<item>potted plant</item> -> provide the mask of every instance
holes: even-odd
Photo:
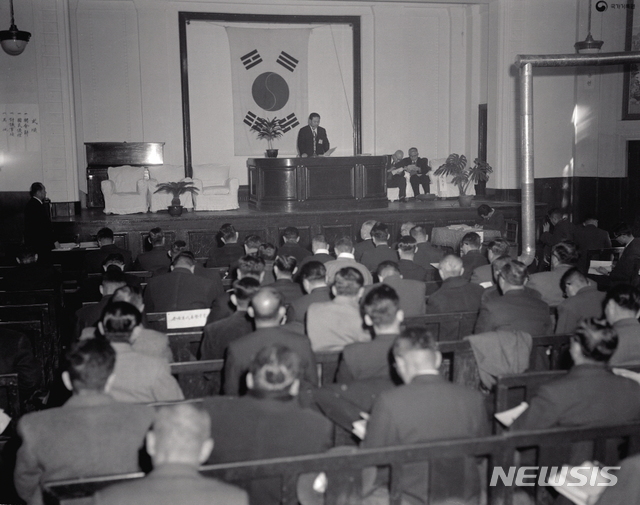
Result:
[[[197,193],[198,189],[194,186],[192,181],[186,180],[181,180],[183,181],[162,183],[157,185],[157,188],[154,193],[164,192],[172,194],[173,196],[170,207],[168,205],[168,211],[171,216],[176,217],[180,216],[182,214],[183,208],[180,201],[180,196],[188,192],[193,193],[191,194]]]
[[[461,207],[470,207],[473,196],[465,193],[471,184],[477,184],[481,181],[487,181],[489,178],[489,174],[493,172],[492,167],[486,162],[475,158],[473,167],[467,167],[467,159],[464,155],[450,154],[445,163],[438,168],[433,174],[436,175],[452,176],[452,183],[457,185],[460,193],[459,202]]]
[[[268,143],[268,148],[266,151],[266,157],[271,158],[276,158],[278,154],[278,149],[273,149],[273,141],[283,136],[284,132],[280,120],[276,117],[272,118],[260,119],[251,127],[256,132],[258,140],[266,139]]]

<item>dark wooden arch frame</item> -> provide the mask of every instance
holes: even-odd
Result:
[[[354,103],[353,118],[354,137],[353,142],[355,155],[361,154],[362,146],[361,117],[362,113],[361,42],[361,21],[359,16],[326,16],[304,15],[270,15],[194,12],[179,11],[179,37],[182,107],[184,157],[185,173],[188,178],[192,176],[191,134],[190,115],[187,39],[187,26],[192,21],[215,21],[249,23],[308,24],[347,24],[352,27],[353,45],[353,69],[354,73],[353,82]]]

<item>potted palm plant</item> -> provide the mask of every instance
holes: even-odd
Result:
[[[173,195],[170,207],[168,205],[168,211],[171,216],[176,217],[180,216],[182,214],[183,208],[180,201],[180,196],[188,192],[193,194],[198,192],[198,188],[194,186],[192,181],[186,180],[175,182],[159,183],[154,193],[165,192]]]
[[[464,155],[450,154],[445,163],[438,168],[433,174],[436,175],[452,176],[452,183],[458,186],[459,192],[459,202],[461,207],[470,207],[473,196],[465,193],[471,184],[477,184],[481,181],[488,181],[489,175],[493,170],[491,166],[486,162],[475,158],[473,167],[467,167],[467,159]]]
[[[266,151],[266,157],[271,158],[276,158],[278,154],[278,149],[273,149],[273,141],[283,136],[284,132],[280,120],[276,117],[269,119],[269,118],[258,120],[251,128],[256,132],[258,140],[267,140],[268,144],[268,148]]]

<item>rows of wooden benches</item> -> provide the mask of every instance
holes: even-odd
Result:
[[[535,451],[537,466],[558,466],[568,461],[572,445],[590,440],[588,457],[610,466],[616,465],[622,458],[640,452],[640,423],[605,427],[567,428],[530,431],[472,439],[444,441],[379,449],[366,449],[347,454],[330,453],[202,466],[200,471],[203,476],[218,478],[231,483],[260,478],[279,478],[281,485],[281,504],[286,505],[298,505],[297,485],[300,475],[325,473],[328,480],[324,503],[330,505],[361,502],[362,470],[371,467],[390,468],[389,490],[391,505],[401,505],[401,483],[404,466],[411,463],[434,462],[441,458],[475,457],[480,463],[481,480],[489,505],[512,505],[517,487],[498,477],[491,486],[493,474],[499,469],[508,475],[510,467],[520,467],[522,451]],[[112,484],[142,478],[143,473],[133,473],[44,483],[45,504],[75,505],[91,496],[97,491]],[[536,485],[533,489],[535,503],[542,503],[549,499],[547,487]],[[607,451],[607,441],[622,441],[619,456]],[[425,481],[432,482],[430,472],[432,464],[425,467]],[[432,503],[431,497],[425,497],[427,503]]]

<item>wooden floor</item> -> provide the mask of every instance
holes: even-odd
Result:
[[[73,241],[78,234],[81,241],[89,241],[101,227],[108,227],[115,231],[118,244],[131,250],[134,256],[141,252],[144,239],[151,228],[159,227],[164,230],[168,241],[180,239],[186,241],[192,251],[198,256],[206,256],[211,247],[216,247],[216,234],[223,223],[232,223],[240,233],[241,240],[249,234],[255,234],[272,243],[279,244],[282,231],[288,226],[297,226],[301,235],[300,243],[308,248],[314,234],[323,233],[330,242],[345,234],[358,239],[361,223],[372,219],[389,224],[392,238],[398,236],[401,223],[408,221],[424,225],[429,232],[435,226],[463,223],[473,224],[477,218],[477,206],[486,203],[501,210],[507,219],[514,219],[519,222],[521,207],[519,203],[475,199],[471,208],[461,208],[456,198],[430,201],[390,202],[387,209],[341,211],[328,208],[321,211],[304,211],[293,213],[268,212],[251,210],[246,202],[241,202],[239,209],[228,211],[185,212],[181,217],[172,217],[165,212],[124,215],[105,215],[101,209],[82,209],[81,215],[54,218],[54,228],[60,241]],[[541,205],[536,208],[537,218],[542,218],[546,206]]]

